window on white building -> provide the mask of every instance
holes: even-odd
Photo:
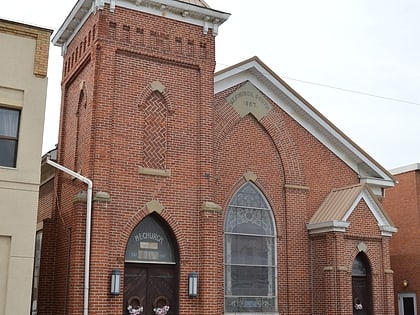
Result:
[[[18,142],[18,135],[19,123],[20,111],[15,109],[0,107],[0,166],[11,167],[16,167],[17,148]]]
[[[236,192],[229,204],[225,220],[225,312],[230,313],[264,313],[276,311],[276,240],[275,226],[271,208],[260,190],[253,184],[248,182]]]

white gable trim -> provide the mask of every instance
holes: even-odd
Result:
[[[343,217],[342,220],[347,221],[354,210],[359,203],[363,199],[366,203],[369,209],[375,218],[381,231],[381,236],[391,236],[397,230],[388,220],[376,202],[365,187],[360,194],[355,200],[352,205]]]
[[[256,60],[253,59],[248,62],[215,75],[215,85],[214,90],[215,94],[248,80],[263,93],[273,100],[279,107],[287,113],[309,132],[342,160],[359,175],[361,182],[368,182],[373,186],[386,187],[390,187],[394,186],[394,181],[385,171],[376,165],[374,161],[357,148],[354,144],[345,137],[330,123],[296,96],[293,92],[275,77]],[[374,191],[379,194],[380,189]]]

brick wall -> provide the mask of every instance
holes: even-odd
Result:
[[[58,162],[71,169],[75,169],[94,181],[94,192],[108,192],[112,202],[95,202],[93,206],[90,294],[90,314],[103,314],[104,305],[110,305],[109,311],[121,312],[122,296],[114,298],[109,295],[109,275],[112,268],[124,269],[125,245],[132,230],[147,213],[145,203],[157,198],[165,207],[162,217],[171,225],[179,243],[180,253],[180,303],[183,309],[195,314],[197,310],[196,300],[187,299],[186,274],[192,270],[200,270],[199,223],[201,204],[209,193],[199,187],[199,183],[207,181],[202,174],[211,170],[205,160],[210,160],[208,140],[211,135],[209,115],[212,106],[214,59],[214,38],[211,33],[204,35],[202,28],[130,11],[119,7],[111,14],[107,8],[99,11],[87,21],[69,46],[64,59],[63,82],[63,109],[61,115],[58,154]],[[58,177],[57,209],[57,226],[55,270],[55,290],[51,293],[55,311],[79,315],[83,306],[83,275],[85,203],[74,200],[78,193],[86,189],[83,184],[62,173]],[[147,120],[144,115],[144,105],[153,102],[149,97],[156,84],[162,88],[158,102],[166,116],[164,123],[168,133],[161,144],[166,150],[164,163],[154,163],[144,157],[143,143],[149,129],[145,130]],[[140,167],[155,168],[164,167],[171,175],[167,177],[145,175],[139,172]],[[154,106],[149,106],[150,119],[154,119]]]
[[[398,303],[398,293],[415,292],[419,297],[420,291],[420,277],[415,271],[418,265],[420,259],[420,255],[418,249],[420,245],[420,241],[419,226],[420,228],[419,213],[420,179],[420,171],[410,171],[395,175],[398,183],[395,187],[386,191],[386,197],[384,202],[394,223],[398,228],[398,232],[392,238],[390,243],[391,261],[392,268],[394,271],[394,280],[395,302]],[[403,280],[409,280],[408,288],[403,286]],[[420,306],[417,302],[417,312],[420,312]]]
[[[211,34],[204,35],[201,27],[119,8],[113,14],[106,8],[90,17],[73,39],[64,58],[63,83],[63,99],[58,150],[59,162],[93,180],[95,197],[100,192],[106,192],[111,198],[93,203],[91,261],[90,314],[121,313],[123,295],[114,298],[109,295],[109,273],[114,268],[124,269],[125,246],[133,229],[149,213],[146,204],[156,199],[165,207],[161,214],[174,234],[179,252],[179,314],[222,314],[224,309],[223,247],[224,211],[234,193],[250,176],[266,197],[272,207],[277,229],[278,302],[279,314],[324,314],[325,308],[315,301],[329,300],[331,304],[350,303],[326,313],[331,314],[347,314],[351,307],[351,264],[356,254],[354,247],[358,239],[370,239],[376,252],[369,256],[378,273],[384,266],[380,263],[388,253],[382,250],[378,230],[351,229],[348,240],[342,235],[327,235],[309,239],[306,224],[332,189],[358,183],[358,175],[275,104],[272,111],[258,122],[253,116],[240,117],[225,100],[238,86],[213,96],[214,38]],[[79,193],[86,189],[85,185],[61,173],[58,178],[54,275],[53,308],[59,313],[80,314],[82,310],[85,204]],[[338,289],[329,290],[329,280],[324,277],[324,267],[337,259],[334,268],[345,264]],[[187,298],[187,273],[193,271],[199,271],[199,298]],[[372,227],[372,220],[355,214],[354,226]],[[374,289],[380,297],[379,287],[383,287],[382,272]],[[204,207],[204,202],[213,202],[223,209]],[[158,142],[150,141],[156,131],[160,131]],[[384,309],[379,298],[374,307]],[[340,251],[333,251],[335,243],[340,245]]]

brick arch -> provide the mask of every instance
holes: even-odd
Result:
[[[363,251],[355,250],[352,256],[351,255],[350,270],[349,268],[350,274],[352,270],[352,266],[353,262],[359,254],[364,256],[365,258],[366,256],[366,261],[369,265],[370,270],[373,274],[373,265],[372,260],[369,256],[369,250]]]
[[[147,211],[146,206],[138,211],[132,216],[128,219],[126,225],[122,229],[117,241],[117,247],[121,251],[119,255],[124,260],[126,248],[127,243],[133,231],[140,222],[142,220],[151,213]],[[182,256],[181,250],[189,248],[187,243],[186,243],[188,239],[184,232],[184,230],[177,220],[172,216],[170,211],[163,211],[160,215],[161,219],[166,222],[174,239],[173,238],[175,249],[179,252],[178,257]]]
[[[221,225],[220,227],[223,232],[224,228],[224,223],[227,209],[230,201],[235,194],[241,187],[243,185],[249,181],[253,183],[260,191],[266,199],[271,209],[274,221],[276,228],[277,237],[281,237],[285,233],[284,224],[284,218],[280,218],[280,213],[276,210],[276,206],[275,208],[276,203],[269,189],[260,181],[256,178],[255,180],[251,179],[247,180],[245,177],[246,173],[238,178],[236,182],[231,186],[229,191],[225,194],[226,196],[224,204],[222,206]]]
[[[126,245],[128,241],[130,236],[134,229],[139,223],[139,222],[149,214],[145,208],[138,210],[133,216],[132,216],[128,219],[125,225],[121,230],[118,237],[117,244],[116,248],[120,249],[122,251],[121,256],[121,257],[125,257],[125,255]]]
[[[303,160],[293,137],[291,133],[290,133],[284,120],[279,112],[273,109],[268,115],[262,118],[259,122],[272,140],[282,161],[282,166],[285,177],[285,184],[296,185],[305,185],[304,167]],[[242,118],[222,97],[222,101],[216,105],[216,117],[220,117],[221,119],[215,119],[216,123],[215,130],[215,144],[216,154],[219,154],[224,140],[233,128],[243,119],[248,116]]]
[[[142,108],[146,102],[149,97],[155,92],[161,95],[164,100],[168,113],[172,113],[175,111],[175,107],[170,93],[168,89],[159,81],[154,81],[147,84],[146,85],[143,89],[138,96],[136,100],[136,106],[140,108]]]
[[[367,247],[367,249],[362,253],[364,253],[369,264],[370,270],[371,268],[371,273],[372,275],[377,274],[380,270],[380,263],[376,260],[372,258],[376,256],[372,249],[373,245],[371,245]],[[362,251],[360,251],[355,247],[352,251],[350,256],[347,259],[346,265],[347,265],[350,274],[351,276],[353,262],[356,258],[356,256]]]
[[[274,204],[273,199],[269,192],[269,189],[266,188],[263,183],[261,183],[258,179],[258,177],[254,179],[247,179],[245,178],[245,174],[244,174],[238,178],[236,182],[232,185],[228,193],[226,193],[226,198],[224,206],[223,204],[223,209],[226,210],[227,206],[228,206],[230,201],[234,195],[242,186],[248,182],[250,182],[254,184],[261,192],[267,200],[270,205],[272,209]],[[225,211],[223,211],[223,218],[225,214]]]
[[[293,135],[290,133],[284,120],[277,111],[272,111],[269,115],[263,118],[260,122],[263,126],[275,144],[276,147],[283,163],[283,168],[285,176],[285,184],[301,185],[305,185],[304,164],[299,150],[295,142]]]

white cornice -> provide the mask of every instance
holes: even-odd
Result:
[[[103,10],[106,4],[110,4],[110,11],[113,12],[116,7],[122,7],[159,16],[164,16],[167,18],[203,27],[203,33],[207,34],[208,30],[212,29],[213,36],[217,36],[219,26],[225,22],[231,14],[204,7],[194,5],[180,1],[172,0],[78,0],[77,2],[61,26],[57,31],[52,40],[53,45],[62,46],[62,53],[64,54],[68,45],[74,37],[77,32],[82,26],[90,15],[95,13],[99,10]]]
[[[350,223],[343,221],[327,221],[329,222],[324,222],[312,224],[307,224],[307,228],[309,232],[310,235],[321,234],[319,233],[336,232],[345,232]]]
[[[390,170],[391,174],[396,175],[404,173],[413,171],[417,171],[420,170],[420,163],[414,163],[412,164],[400,167]]]

